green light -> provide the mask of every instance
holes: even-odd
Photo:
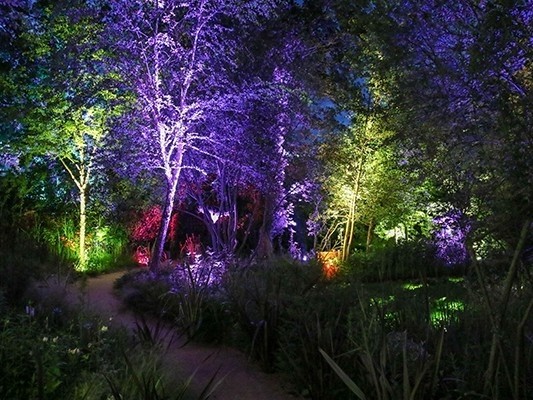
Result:
[[[415,290],[420,288],[423,287],[423,284],[407,283],[406,283],[402,285],[402,288],[406,290]]]
[[[395,296],[391,295],[387,297],[382,297],[372,298],[372,300],[376,305],[381,306],[392,303],[395,300]]]
[[[464,278],[462,277],[449,277],[448,280],[449,282],[456,283],[460,283],[464,281]]]
[[[430,317],[431,321],[434,326],[445,324],[447,324],[457,319],[457,313],[464,311],[464,303],[460,301],[454,300],[449,300],[445,297],[435,300],[434,305],[432,309]]]

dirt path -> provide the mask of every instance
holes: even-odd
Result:
[[[177,341],[172,343],[164,355],[163,361],[168,369],[181,378],[194,374],[192,389],[196,391],[201,390],[215,373],[224,379],[211,398],[218,400],[297,400],[298,398],[287,393],[280,383],[281,381],[276,375],[263,373],[240,352],[232,348],[203,346],[192,343],[183,346]],[[113,282],[124,273],[119,272],[88,279],[81,287],[76,286],[68,291],[72,299],[76,298],[84,305],[100,314],[105,318],[112,318],[113,323],[123,325],[131,329],[135,329],[136,323],[135,316],[123,307],[121,302],[113,293]]]

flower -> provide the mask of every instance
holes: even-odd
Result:
[[[29,305],[28,304],[25,308],[25,310],[26,314],[30,316],[30,317],[34,317],[35,315],[35,308]]]

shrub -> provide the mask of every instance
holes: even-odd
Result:
[[[180,263],[170,262],[163,266],[155,273],[147,270],[142,270],[127,274],[118,280],[115,285],[120,292],[125,303],[136,312],[147,313],[160,317],[175,324],[180,331],[190,339],[201,340],[211,342],[221,342],[233,323],[225,308],[225,299],[222,287],[222,281],[228,264],[233,261],[222,254],[208,254],[204,256],[197,255],[192,259],[186,259]]]
[[[310,290],[322,277],[322,270],[319,264],[305,264],[289,259],[280,257],[250,265],[241,264],[231,268],[225,276],[224,285],[225,293],[228,298],[231,314],[236,316],[238,326],[246,340],[246,348],[261,364],[265,370],[270,371],[274,369],[276,352],[279,347],[280,336],[279,331],[281,319],[290,303]]]
[[[343,354],[347,348],[346,315],[347,306],[353,301],[350,291],[336,284],[317,285],[302,296],[295,298],[286,309],[279,327],[280,346],[277,355],[277,367],[294,382],[300,394],[313,399],[327,399],[347,398],[347,391],[340,383],[339,379],[328,366],[326,360],[320,355],[319,348],[325,349],[329,354],[338,355]]]
[[[388,242],[382,247],[377,248],[369,252],[359,252],[352,254],[348,261],[344,263],[341,269],[345,276],[355,281],[372,282],[378,282],[411,279],[427,278],[462,274],[465,271],[460,267],[456,267],[444,266],[435,259],[432,249],[428,243],[422,239],[415,241],[403,241],[398,243]]]
[[[0,340],[2,344],[0,351],[0,398],[13,399],[33,398],[38,399],[56,399],[71,398],[70,394],[79,383],[80,376],[84,373],[97,373],[103,369],[117,369],[117,351],[125,345],[122,335],[113,332],[99,320],[82,315],[72,319],[66,324],[59,324],[57,315],[46,313],[37,313],[33,307],[28,307],[26,315],[10,313],[3,318],[0,327]]]
[[[27,305],[26,314],[9,311],[0,322],[0,399],[35,399],[40,400],[71,399],[78,400],[123,399],[139,400],[172,398],[178,400],[190,395],[188,387],[191,379],[178,380],[173,376],[171,381],[161,362],[160,344],[163,337],[156,331],[151,331],[147,340],[146,329],[138,331],[134,341],[122,330],[113,329],[100,319],[79,310],[51,309],[37,305]],[[210,394],[216,384],[213,378],[204,393]],[[203,394],[199,398],[208,398]]]

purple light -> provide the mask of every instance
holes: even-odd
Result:
[[[433,236],[433,240],[436,250],[436,255],[445,265],[450,266],[465,264],[469,259],[466,243],[467,236],[470,230],[470,224],[466,222],[463,213],[457,210],[453,210],[433,219],[433,223],[437,226]]]

